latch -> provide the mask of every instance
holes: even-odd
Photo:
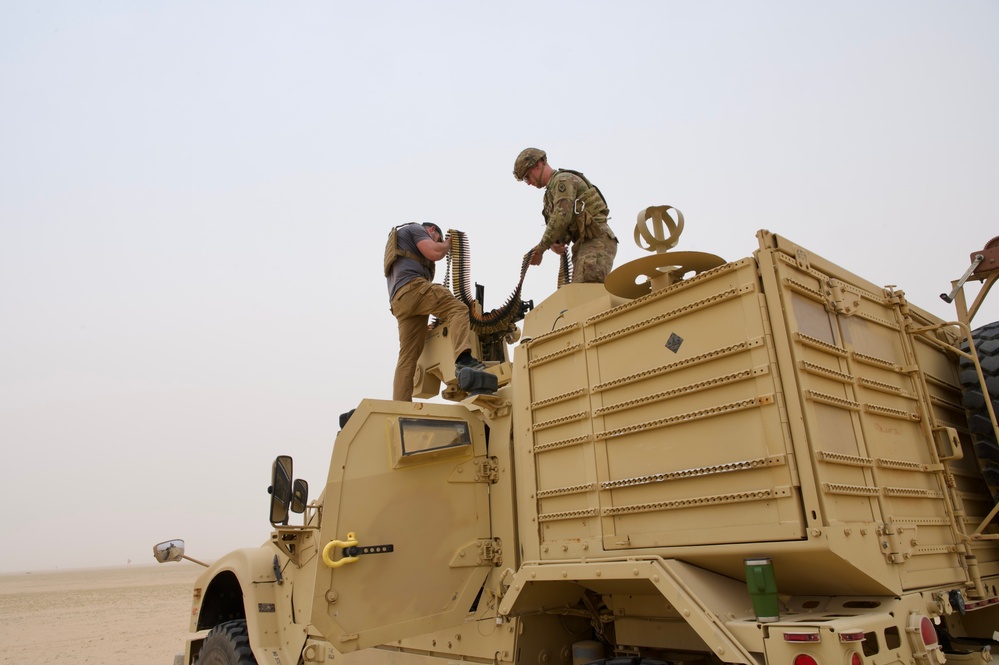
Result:
[[[502,566],[502,548],[500,538],[493,539],[482,539],[469,543],[460,549],[453,558],[450,564],[450,568],[476,567],[483,566]]]
[[[337,568],[349,563],[355,563],[362,555],[394,552],[394,545],[359,546],[354,532],[348,532],[346,541],[333,540],[324,547],[322,554],[323,561],[329,568]],[[342,548],[342,557],[337,560],[332,559],[330,552],[337,547]]]
[[[487,483],[494,484],[498,482],[499,476],[499,464],[497,458],[493,457],[481,456],[469,460],[455,468],[448,478],[448,483]]]
[[[502,552],[500,539],[495,539],[479,541],[481,553],[480,559],[484,563],[490,563],[495,566],[502,565]]]
[[[493,484],[498,482],[499,466],[497,458],[493,457],[487,457],[476,460],[477,466],[477,479],[481,482],[488,482]]]

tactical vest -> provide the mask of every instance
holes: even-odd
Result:
[[[388,278],[392,266],[398,257],[405,257],[416,261],[429,270],[431,282],[433,280],[435,272],[435,262],[429,260],[421,254],[411,252],[400,248],[398,244],[398,229],[411,225],[407,223],[392,228],[389,232],[385,248],[384,259],[384,276]]]
[[[563,172],[573,174],[582,180],[587,187],[574,202],[574,216],[578,221],[578,225],[570,230],[573,241],[589,240],[604,235],[616,241],[617,239],[607,224],[609,213],[609,208],[600,190],[587,179],[582,173],[567,169],[559,169],[552,176],[553,180],[556,174]]]

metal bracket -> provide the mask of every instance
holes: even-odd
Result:
[[[963,287],[966,282],[976,270],[979,265],[984,261],[984,255],[980,253],[973,256],[971,265],[961,278],[955,284],[950,294],[944,293],[939,294],[941,299],[948,303],[952,303],[957,294]]]
[[[346,557],[354,557],[371,554],[386,553],[394,552],[394,545],[390,544],[384,544],[386,545],[364,546],[354,546],[343,548],[343,555]]]
[[[811,271],[808,254],[804,250],[799,248],[795,254],[795,260],[798,268],[803,271],[807,272]]]
[[[280,563],[278,555],[275,555],[272,564],[275,577],[276,581],[278,585],[283,585],[283,577],[281,571]]]

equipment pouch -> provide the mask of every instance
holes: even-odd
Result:
[[[388,277],[392,266],[398,256],[397,245],[397,231],[399,227],[393,227],[389,232],[387,242],[385,247],[384,262],[384,276]]]

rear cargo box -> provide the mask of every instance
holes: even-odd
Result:
[[[760,249],[752,257],[730,263],[632,301],[619,301],[592,285],[564,286],[528,317],[516,362],[518,392],[515,414],[529,414],[530,426],[517,431],[523,477],[535,479],[523,503],[535,511],[523,535],[526,556],[546,560],[630,556],[639,552],[684,560],[739,578],[744,557],[766,555],[774,558],[783,593],[887,593],[968,581],[968,565],[978,565],[983,574],[996,574],[995,542],[967,539],[993,506],[970,454],[953,356],[927,338],[945,339],[943,332],[913,333],[911,329],[941,322],[906,303],[904,296],[874,285],[772,233],[759,232]]]

